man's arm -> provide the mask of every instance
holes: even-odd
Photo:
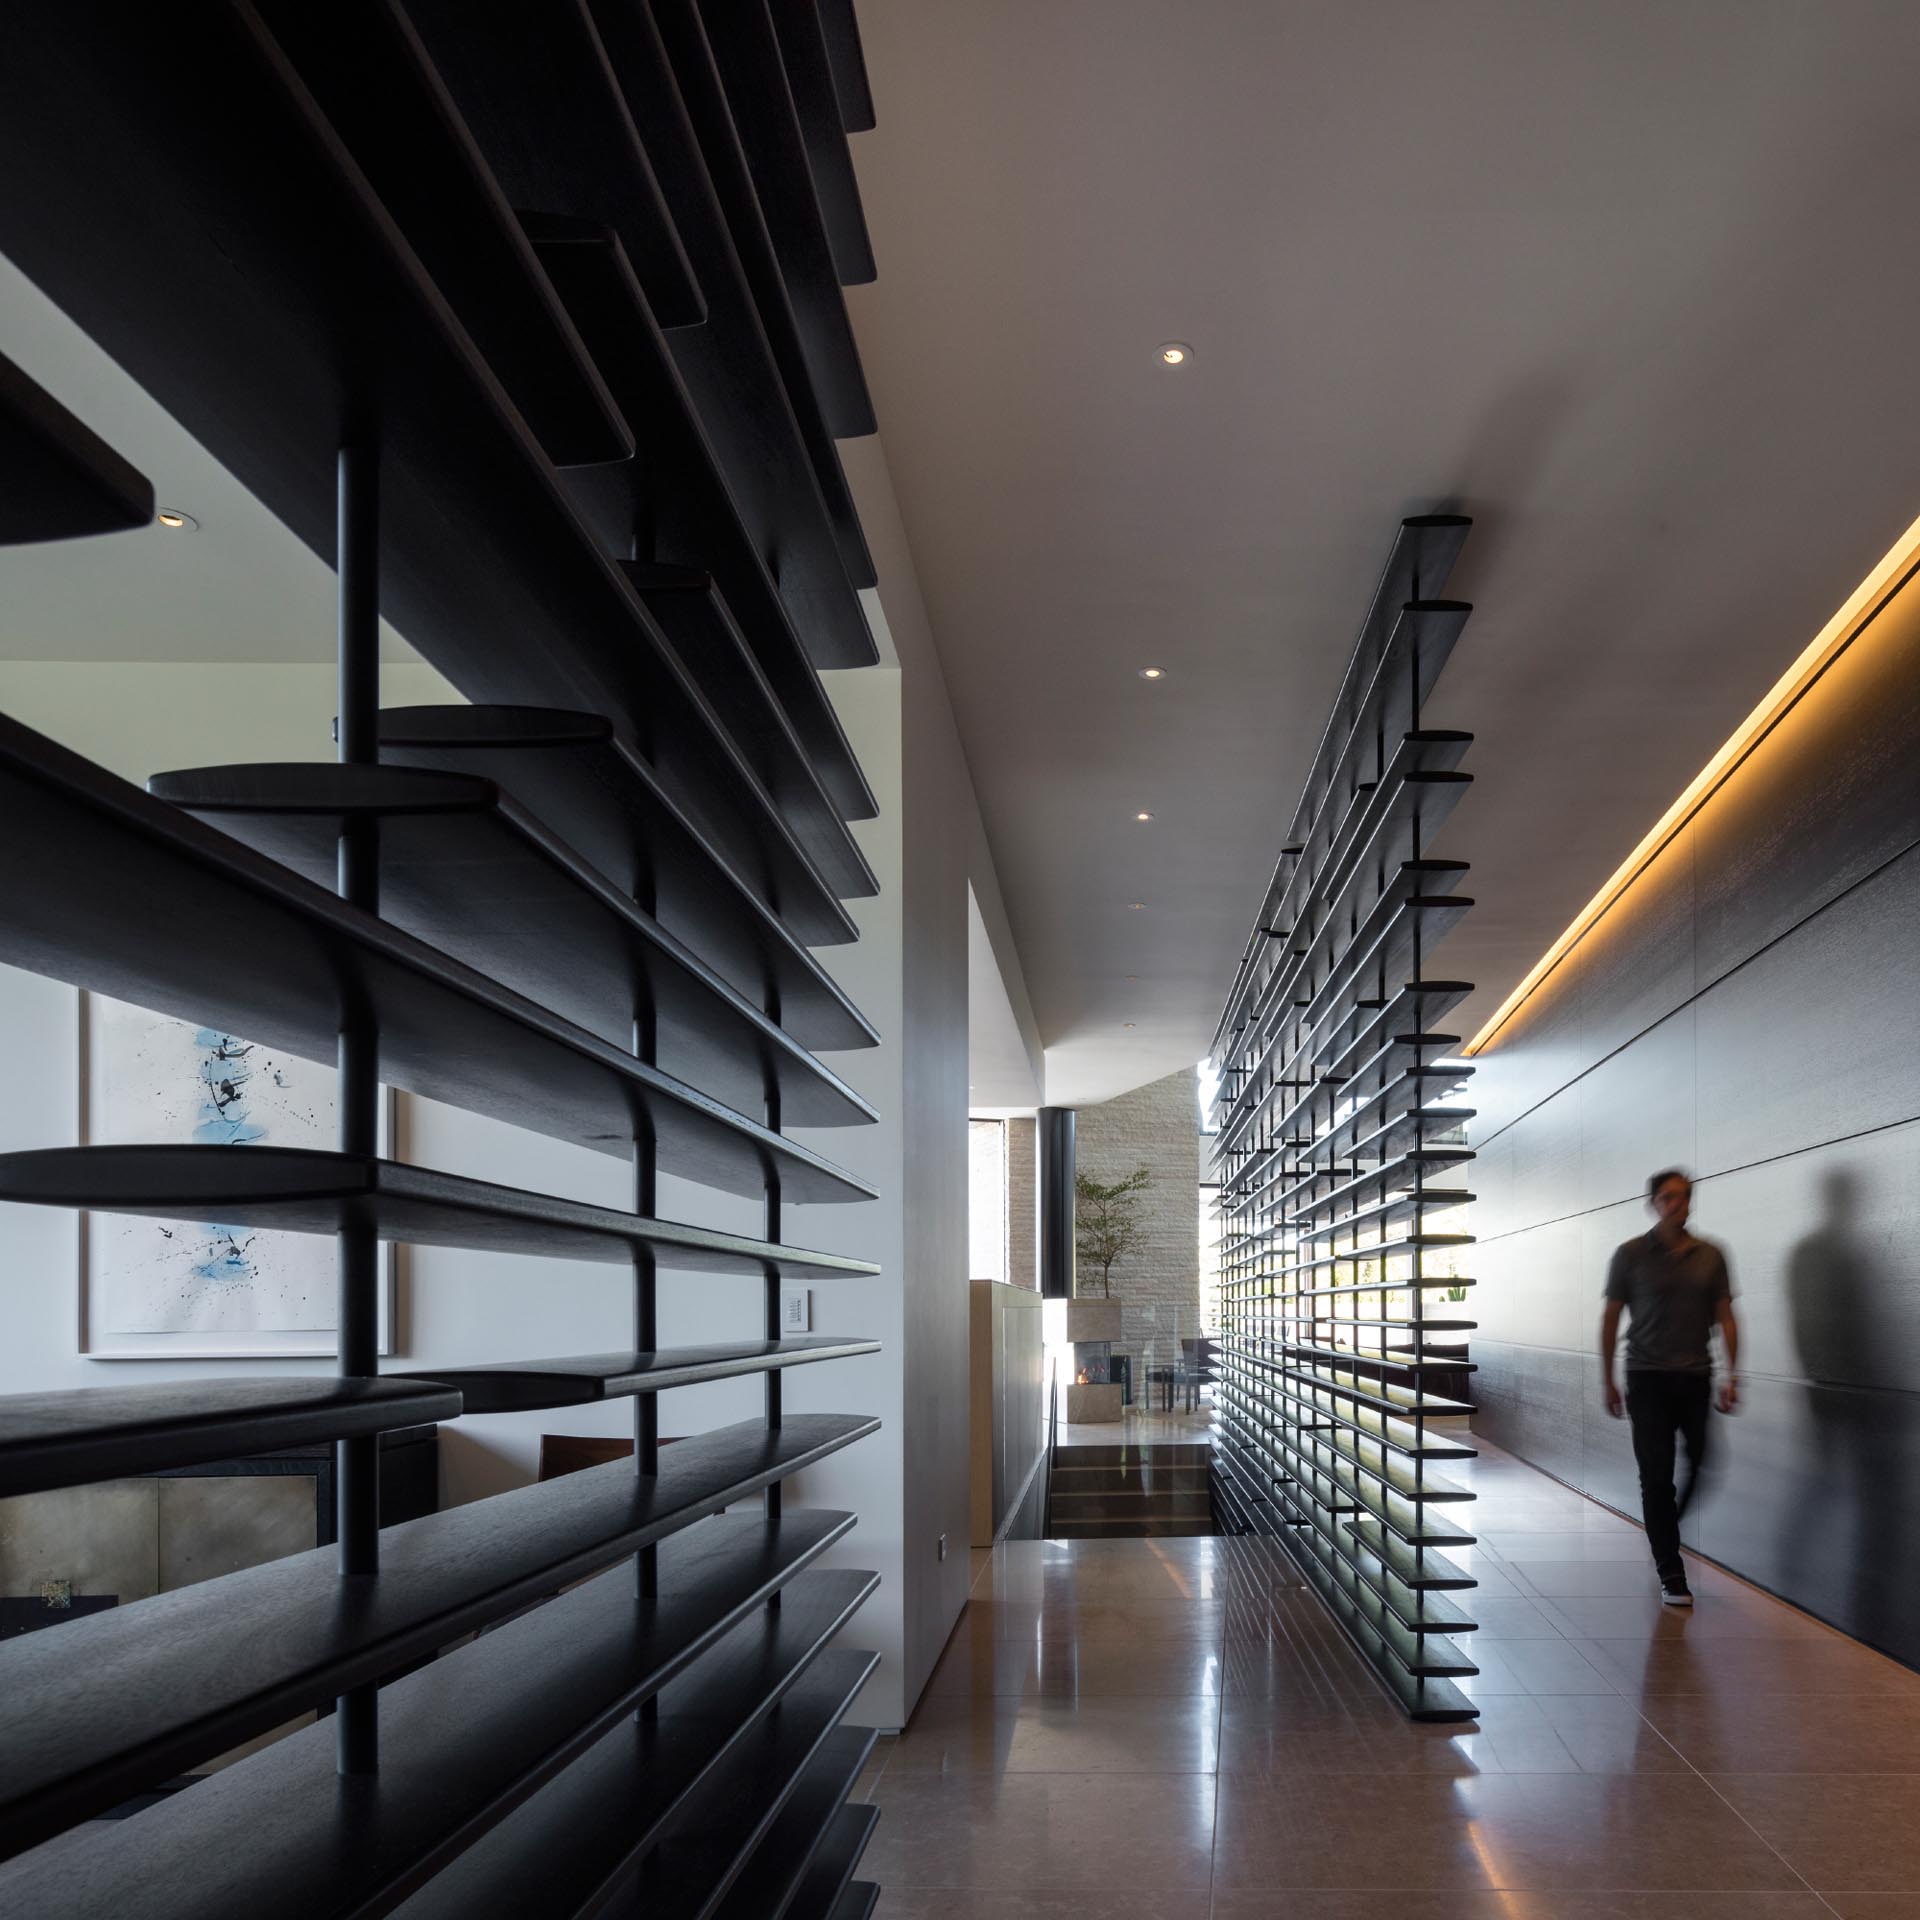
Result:
[[[1604,1302],[1600,1333],[1600,1355],[1602,1363],[1604,1404],[1610,1416],[1620,1418],[1623,1411],[1623,1402],[1614,1376],[1614,1360],[1622,1303],[1609,1296]]]
[[[1723,1296],[1716,1304],[1715,1314],[1722,1341],[1725,1358],[1725,1370],[1718,1389],[1718,1406],[1723,1413],[1733,1413],[1738,1401],[1737,1359],[1739,1340],[1737,1323],[1729,1296]]]

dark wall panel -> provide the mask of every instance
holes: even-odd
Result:
[[[1916,1666],[1920,1659],[1920,1266],[1920,775],[1920,587],[1908,587],[1822,677],[1478,1058],[1478,1363],[1479,1431],[1611,1505],[1638,1514],[1628,1428],[1603,1413],[1595,1339],[1606,1263],[1613,1248],[1648,1225],[1640,1194],[1649,1171],[1676,1162],[1697,1174],[1696,1229],[1727,1248],[1740,1301],[1743,1402],[1738,1416],[1712,1420],[1713,1471],[1685,1529],[1695,1549]]]

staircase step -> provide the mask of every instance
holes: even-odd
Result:
[[[1052,1509],[1055,1519],[1137,1521],[1161,1518],[1205,1517],[1212,1511],[1208,1490],[1174,1494],[1081,1493],[1062,1490],[1057,1484],[1053,1490]]]
[[[1056,1467],[1134,1467],[1144,1465],[1209,1465],[1213,1456],[1212,1441],[1164,1443],[1063,1444],[1055,1450]]]
[[[1216,1532],[1211,1515],[1143,1518],[1130,1520],[1065,1520],[1056,1515],[1051,1524],[1051,1537],[1057,1539],[1141,1537],[1150,1538],[1211,1536]]]
[[[1083,1466],[1059,1462],[1053,1470],[1052,1483],[1056,1493],[1158,1493],[1206,1490],[1212,1469],[1208,1464],[1179,1464],[1155,1463],[1125,1466]]]

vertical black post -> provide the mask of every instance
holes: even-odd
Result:
[[[764,1279],[764,1339],[771,1344],[781,1339],[780,1276],[777,1265],[769,1264]],[[764,1239],[778,1245],[782,1238],[782,1191],[778,1173],[770,1166],[765,1191]],[[778,1368],[769,1368],[764,1376],[765,1423],[769,1430],[776,1430],[782,1425],[782,1374]],[[781,1101],[777,1083],[769,1076],[766,1093],[766,1126],[777,1135],[781,1129]],[[776,1479],[765,1490],[765,1513],[770,1520],[780,1518],[782,1483]]]
[[[633,1343],[636,1353],[653,1353],[658,1347],[657,1302],[657,1260],[653,1247],[636,1244],[633,1255]],[[632,1205],[636,1215],[650,1219],[657,1215],[657,1145],[650,1120],[637,1128],[632,1150]],[[641,1392],[634,1400],[634,1455],[636,1475],[648,1478],[657,1477],[659,1450],[659,1394]],[[635,1555],[635,1597],[644,1601],[658,1597],[657,1546],[647,1545]],[[650,1010],[634,1022],[634,1052],[644,1063],[655,1063],[655,1024]]]
[[[1072,1298],[1074,1271],[1074,1187],[1076,1164],[1076,1115],[1071,1108],[1041,1107],[1035,1120],[1038,1182],[1038,1273],[1042,1297],[1054,1299]]]
[[[338,758],[343,765],[369,765],[378,759],[379,663],[379,530],[378,449],[370,444],[341,447],[337,463],[338,686]],[[342,1377],[369,1377],[378,1371],[378,1241],[371,1219],[345,1223],[337,1235],[337,1365]],[[373,1577],[379,1569],[379,1437],[368,1436],[336,1442],[336,1517],[339,1573],[344,1577]],[[367,1007],[347,1006],[337,1040],[338,1139],[341,1152],[372,1157],[377,1151],[379,1056],[377,1031]],[[337,1699],[336,1764],[342,1774],[368,1774],[378,1769],[378,1689],[369,1683]],[[371,817],[344,821],[337,848],[337,891],[345,901],[371,912],[378,910],[378,825]]]

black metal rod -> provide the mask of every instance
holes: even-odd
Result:
[[[337,461],[338,757],[343,765],[373,764],[378,756],[379,666],[379,485],[377,448],[364,444],[340,448]],[[379,1247],[371,1220],[354,1220],[337,1234],[337,1367],[344,1378],[378,1373]],[[379,1562],[379,1437],[369,1436],[336,1443],[336,1513],[338,1568],[344,1578],[376,1576]],[[337,1038],[338,1141],[342,1152],[372,1157],[378,1150],[379,1052],[377,1031],[366,1009],[348,1005]],[[368,1774],[378,1770],[378,1689],[368,1684],[337,1699],[336,1764],[342,1774]],[[348,821],[337,844],[337,892],[355,907],[379,911],[379,849],[375,820]]]

